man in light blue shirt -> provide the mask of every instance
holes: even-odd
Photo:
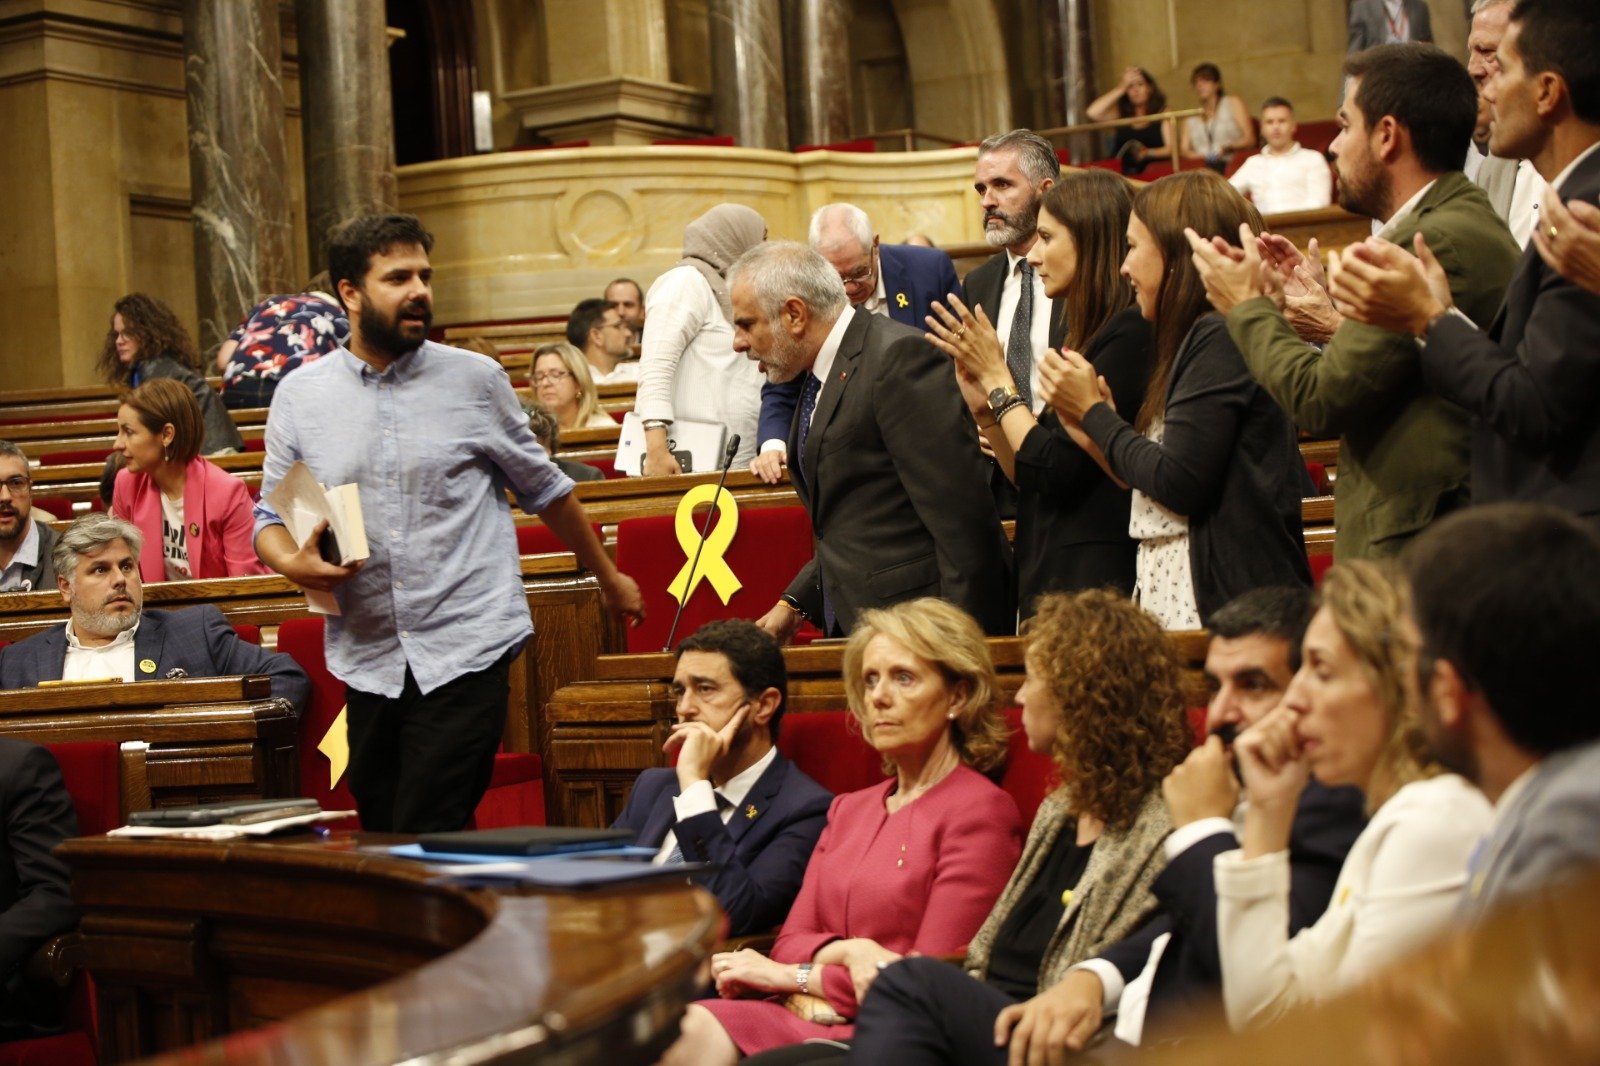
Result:
[[[431,237],[411,215],[362,216],[343,227],[330,245],[330,275],[352,324],[348,344],[283,380],[275,396],[267,428],[261,502],[256,509],[256,550],[265,563],[305,588],[333,592],[342,614],[326,619],[327,666],[347,687],[351,785],[365,829],[401,832],[452,830],[465,826],[489,781],[506,714],[509,664],[532,634],[506,489],[527,513],[538,513],[598,578],[607,608],[623,616],[642,617],[640,590],[603,551],[567,479],[538,445],[502,367],[482,356],[425,340],[431,321]],[[370,555],[365,562],[342,567],[321,559],[316,545],[325,523],[298,545],[265,499],[297,459],[325,485],[358,484]]]

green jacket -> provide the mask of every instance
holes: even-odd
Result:
[[[1425,388],[1415,338],[1346,320],[1321,352],[1300,340],[1272,302],[1264,297],[1241,303],[1227,317],[1228,328],[1254,378],[1281,404],[1300,430],[1317,437],[1340,436],[1335,499],[1335,561],[1393,556],[1435,517],[1466,501],[1469,458],[1469,415]],[[1457,171],[1442,175],[1398,226],[1391,239],[1409,250],[1419,230],[1447,273],[1456,306],[1482,328],[1492,322],[1521,253],[1504,223],[1493,211],[1484,193]]]

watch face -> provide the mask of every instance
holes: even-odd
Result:
[[[988,395],[987,401],[990,407],[994,408],[1004,403],[1013,392],[1011,388],[1002,386],[990,391]]]

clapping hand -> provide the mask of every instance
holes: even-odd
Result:
[[[985,311],[980,306],[970,311],[959,297],[952,293],[947,296],[948,306],[937,301],[932,304],[933,314],[926,316],[928,340],[954,360],[959,374],[964,373],[970,383],[982,389],[985,395],[989,390],[1006,385],[1014,385],[1001,342]]]
[[[1447,276],[1428,246],[1421,232],[1415,237],[1415,257],[1391,242],[1375,236],[1346,248],[1342,256],[1330,260],[1329,290],[1340,313],[1380,328],[1422,336],[1431,321],[1451,308],[1452,300]]]
[[[1047,350],[1046,357],[1039,367],[1041,399],[1054,410],[1065,426],[1076,426],[1080,424],[1085,413],[1097,403],[1103,402],[1115,409],[1110,388],[1103,377],[1097,374],[1094,367],[1079,353],[1070,349],[1058,351]]]
[[[1193,228],[1186,228],[1184,232],[1192,251],[1192,261],[1204,284],[1208,300],[1217,311],[1226,314],[1239,304],[1260,295],[1276,295],[1282,288],[1277,270],[1264,266],[1256,236],[1247,224],[1241,224],[1239,232],[1241,247],[1235,247],[1218,237],[1204,239]]]

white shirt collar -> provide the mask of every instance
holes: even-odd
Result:
[[[863,309],[875,314],[887,314],[888,310],[886,284],[883,273],[880,250],[874,249],[874,260],[876,279],[876,286],[873,294],[860,305]]]
[[[832,366],[841,344],[843,335],[856,311],[847,304],[825,339],[811,368],[811,373],[825,386],[831,371]]]
[[[738,808],[754,785],[772,764],[778,751],[774,745],[763,757],[716,789],[732,809]]]
[[[93,653],[103,653],[133,642],[139,624],[137,620],[134,626],[120,633],[108,644],[96,646],[88,646],[81,643],[76,636],[72,622],[69,620],[66,626],[66,637],[68,648],[74,651],[81,651]]]
[[[1599,140],[1573,159],[1549,184],[1556,189],[1559,195],[1560,187],[1565,180],[1577,167],[1600,147]]]
[[[13,556],[11,563],[6,568],[0,568],[0,573],[15,567],[30,568],[38,563],[40,538],[37,519],[30,512],[27,530]]]
[[[1380,235],[1387,238],[1410,213],[1416,208],[1420,201],[1436,183],[1437,179],[1427,183],[1395,211],[1388,221],[1384,223]]]

